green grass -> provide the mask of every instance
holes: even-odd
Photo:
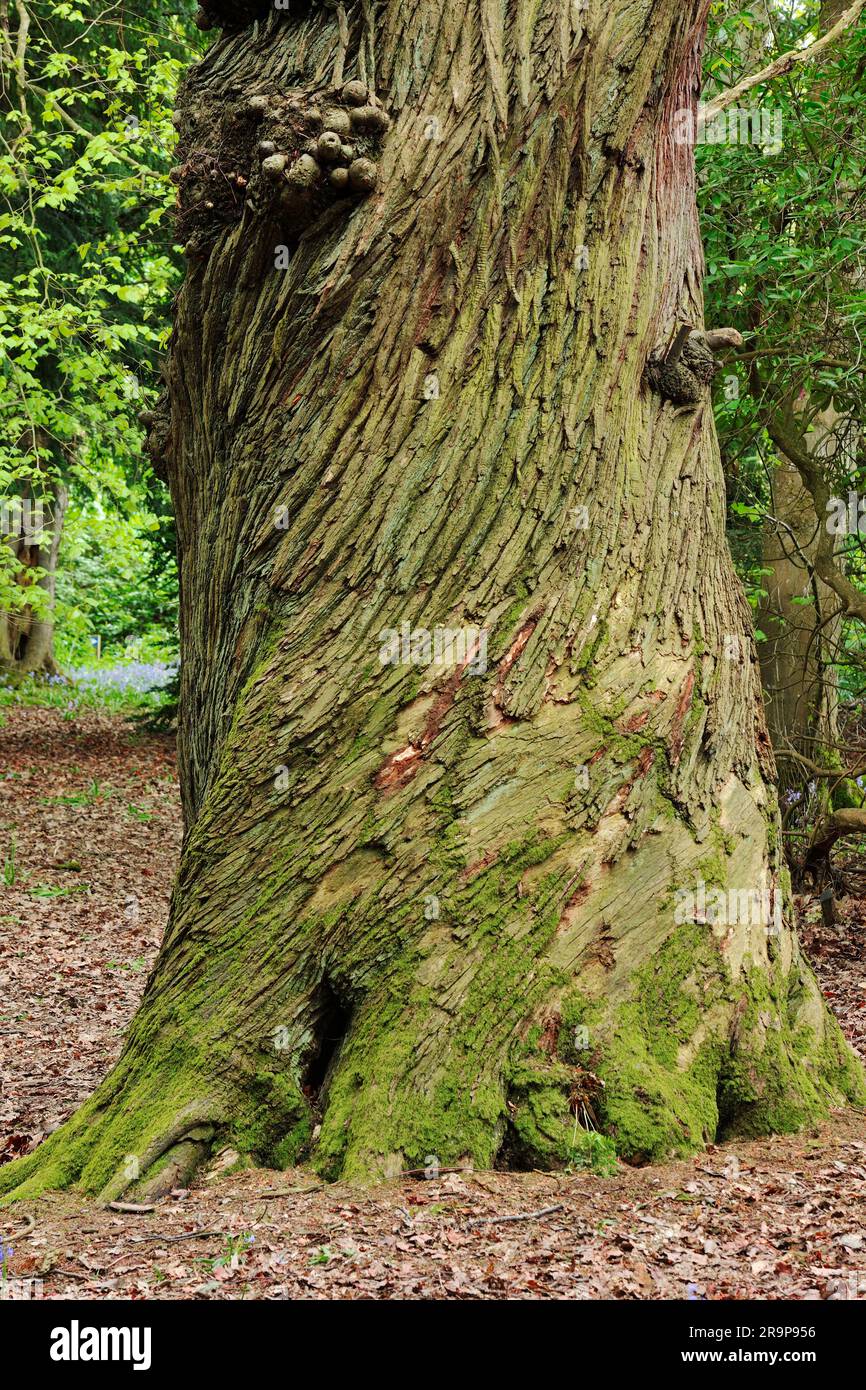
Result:
[[[106,798],[111,793],[109,788],[101,787],[97,780],[93,779],[86,789],[81,793],[70,795],[60,795],[53,797],[43,797],[39,799],[42,804],[53,805],[93,805],[98,801]]]
[[[89,891],[90,885],[85,883],[67,887],[60,887],[40,883],[28,890],[30,896],[41,898],[56,898],[68,896],[78,893],[85,893]]]

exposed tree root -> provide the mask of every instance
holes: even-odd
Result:
[[[127,1193],[134,1193],[137,1201],[146,1202],[165,1195],[174,1188],[186,1185],[197,1169],[207,1158],[214,1132],[214,1125],[197,1123],[197,1118],[207,1112],[207,1107],[193,1104],[163,1133],[151,1141],[140,1160],[133,1156],[129,1157],[100,1194],[100,1200],[105,1204],[115,1201]]]

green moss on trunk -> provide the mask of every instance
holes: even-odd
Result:
[[[281,1164],[308,1155],[327,1177],[370,1178],[432,1163],[561,1165],[658,1156],[692,1149],[736,1125],[785,1127],[861,1090],[785,919],[773,941],[761,927],[676,922],[676,892],[698,877],[727,890],[780,885],[768,747],[747,631],[752,621],[726,551],[723,482],[708,399],[679,411],[646,386],[645,363],[681,322],[702,323],[692,151],[672,137],[673,114],[694,102],[704,2],[615,0],[597,13],[551,0],[532,6],[467,6],[460,0],[386,0],[349,20],[319,5],[225,37],[190,76],[179,103],[183,161],[198,166],[224,148],[250,181],[211,228],[201,204],[166,370],[166,459],[180,538],[184,654],[180,751],[187,834],[165,942],[119,1064],[91,1102],[33,1156],[0,1171],[0,1192],[26,1193],[58,1183],[118,1194],[133,1158],[141,1181],[203,1127],[257,1161]],[[287,129],[291,103],[335,102],[347,77],[372,84],[393,122],[381,141],[377,191],[362,203],[331,201],[301,227],[265,197],[256,155],[262,120]],[[486,660],[382,660],[383,631],[486,633]],[[238,101],[240,92],[266,96],[267,117]],[[288,248],[288,269],[275,269],[274,246]]]

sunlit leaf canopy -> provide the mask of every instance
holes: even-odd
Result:
[[[178,80],[202,41],[191,20],[194,6],[168,7],[145,0],[96,7],[28,0],[27,6],[5,7],[0,36],[3,76],[0,146],[0,497],[50,497],[58,480],[72,488],[72,504],[61,566],[106,549],[118,560],[100,563],[109,589],[140,571],[158,558],[171,571],[172,539],[165,498],[146,464],[137,416],[154,392],[168,329],[169,305],[182,270],[169,216],[174,194],[167,177],[175,135],[170,119]],[[116,610],[103,614],[87,590],[86,564],[78,596],[61,583],[61,603],[77,637],[87,637],[89,608],[99,625],[134,631]],[[0,547],[0,608],[33,599],[9,547]],[[163,543],[154,549],[150,537],[163,532]]]

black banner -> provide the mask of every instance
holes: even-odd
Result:
[[[494,1363],[541,1333],[558,1339],[542,1345],[574,1363],[575,1373],[591,1364],[601,1373],[664,1373],[678,1368],[697,1383],[713,1368],[761,1367],[770,1380],[804,1368],[822,1377],[856,1366],[862,1342],[863,1317],[856,1300],[819,1302],[602,1302],[538,1300],[518,1314],[512,1302],[507,1325],[490,1315],[503,1304],[477,1300],[481,1307],[423,1312],[423,1379],[429,1382],[439,1360],[449,1377],[470,1354]],[[32,1374],[56,1384],[129,1375],[134,1377],[179,1375],[227,1377],[270,1366],[296,1367],[312,1354],[322,1358],[322,1371],[332,1376],[342,1350],[354,1369],[383,1352],[382,1333],[418,1327],[410,1310],[397,1313],[368,1305],[359,1324],[353,1299],[329,1303],[323,1314],[322,1299],[286,1305],[287,1301],[95,1302],[32,1301],[0,1304],[0,1342],[5,1379]],[[460,1343],[439,1340],[446,1327],[462,1334]],[[464,1341],[478,1331],[484,1342]]]

